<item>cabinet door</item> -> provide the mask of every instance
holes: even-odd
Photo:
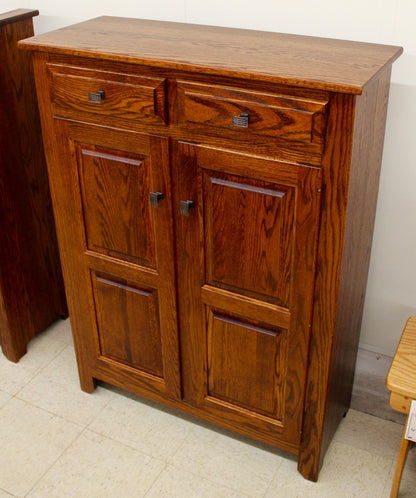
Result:
[[[295,452],[299,443],[311,320],[316,244],[320,202],[320,169],[278,162],[186,143],[178,143],[174,156],[176,190],[175,207],[178,235],[178,273],[182,354],[184,362],[184,394],[188,402],[193,403],[220,423],[270,442],[276,441]]]
[[[164,138],[55,119],[55,128],[60,147],[52,167],[59,168],[52,175],[71,313],[81,374],[87,391],[88,376],[138,391],[142,389],[174,397],[180,397],[180,390],[171,205],[168,140]]]

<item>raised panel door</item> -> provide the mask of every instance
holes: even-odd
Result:
[[[176,186],[178,193],[175,205],[186,199],[194,203],[186,217],[177,208],[179,291],[184,298],[184,307],[180,307],[183,353],[187,381],[183,391],[186,399],[219,419],[228,421],[244,432],[252,434],[269,432],[269,440],[277,439],[294,452],[299,444],[311,319],[316,247],[320,208],[320,169],[263,159],[182,142],[178,144],[174,157]]]
[[[54,122],[58,137],[65,146],[58,152],[61,172],[67,189],[58,212],[58,218],[67,225],[63,231],[64,260],[67,265],[68,291],[75,318],[73,325],[75,337],[84,355],[92,377],[124,385],[126,378],[138,390],[151,391],[173,397],[180,397],[179,358],[177,329],[172,216],[168,142],[167,138],[88,125],[55,118]],[[70,212],[72,219],[64,219]],[[155,202],[152,194],[157,194]]]

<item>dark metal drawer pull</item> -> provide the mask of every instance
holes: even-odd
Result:
[[[248,127],[249,119],[249,114],[245,113],[241,113],[240,116],[232,116],[232,126],[246,128]]]
[[[187,201],[180,201],[180,209],[181,215],[185,216],[189,216],[189,213],[190,209],[194,207],[194,202],[190,200],[185,200]]]
[[[91,102],[100,103],[105,97],[105,92],[101,90],[100,90],[96,92],[88,92],[88,100]]]

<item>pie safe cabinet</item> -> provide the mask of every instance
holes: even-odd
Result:
[[[45,146],[64,274],[82,389],[91,393],[97,380],[113,384],[298,455],[298,468],[307,479],[316,480],[325,450],[339,422],[349,406],[368,269],[392,62],[402,53],[398,47],[174,23],[103,17],[23,41],[21,47],[32,50]]]

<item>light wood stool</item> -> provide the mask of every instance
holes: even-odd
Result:
[[[416,317],[410,317],[407,322],[403,332],[386,379],[386,386],[391,391],[390,404],[393,409],[408,414],[409,412],[412,400],[416,400]],[[408,451],[410,441],[405,438],[407,420],[403,434],[391,490],[390,498],[396,498],[398,494],[402,474]]]

